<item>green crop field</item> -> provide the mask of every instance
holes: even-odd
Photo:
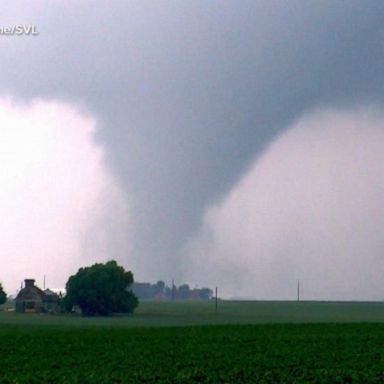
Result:
[[[205,302],[143,302],[134,316],[103,318],[85,318],[74,316],[0,314],[0,383],[211,383],[348,383],[384,383],[384,321],[384,305],[377,303],[253,302],[219,302],[219,311],[215,315],[213,303]]]
[[[21,315],[10,312],[0,312],[0,324],[41,325],[80,326],[143,326],[178,326],[201,325],[229,324],[298,323],[336,322],[384,322],[384,303],[374,302],[327,302],[249,301],[220,301],[216,315],[214,302],[196,301],[142,301],[133,316],[121,316],[86,318],[79,316]]]

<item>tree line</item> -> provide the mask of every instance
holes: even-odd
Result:
[[[154,284],[143,282],[134,282],[132,285],[132,292],[140,299],[155,299],[159,300],[164,299],[173,300],[171,299],[180,300],[208,300],[212,298],[213,292],[210,288],[195,288],[191,289],[188,284],[183,284],[179,286],[174,285],[168,286],[163,281],[159,281]]]
[[[83,315],[109,315],[113,313],[132,313],[138,305],[140,299],[176,299],[185,300],[189,299],[206,300],[211,299],[213,293],[211,289],[207,288],[199,288],[190,289],[189,284],[183,284],[178,287],[173,284],[169,288],[162,280],[154,284],[146,283],[135,283],[132,271],[127,271],[115,261],[112,260],[105,263],[97,263],[91,266],[80,268],[76,274],[70,276],[66,284],[66,294],[58,299],[62,311],[72,312],[75,307],[80,308]],[[0,305],[4,304],[7,300],[7,296],[0,282]]]

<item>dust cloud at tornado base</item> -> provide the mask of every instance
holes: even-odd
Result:
[[[382,299],[384,295],[384,235],[384,114],[376,108],[363,107],[351,109],[339,110],[334,109],[318,110],[304,115],[275,139],[255,161],[248,171],[222,201],[206,210],[200,232],[186,247],[186,257],[184,265],[185,277],[192,281],[198,281],[202,284],[219,285],[223,296],[249,297],[259,299],[294,299],[296,295],[296,282],[300,279],[303,299],[346,300],[371,300]]]
[[[78,268],[90,262],[102,261],[112,257],[117,259],[126,257],[125,251],[119,255],[112,255],[110,251],[111,241],[121,241],[120,249],[126,251],[129,246],[126,242],[127,236],[121,232],[127,229],[129,215],[127,205],[118,184],[105,165],[103,149],[93,139],[97,124],[94,119],[70,105],[53,101],[35,100],[28,103],[17,103],[10,98],[2,98],[0,102],[0,126],[1,130],[0,145],[0,215],[1,251],[0,266],[2,271],[2,282],[9,294],[15,292],[24,278],[36,278],[38,283],[42,285],[43,276],[47,275],[47,284],[54,288],[63,288],[70,274],[76,273]]]

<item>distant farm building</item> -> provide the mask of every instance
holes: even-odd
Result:
[[[25,279],[25,286],[20,291],[15,299],[15,308],[16,312],[21,313],[46,313],[59,312],[60,309],[59,302],[60,297],[54,292],[48,289],[42,290],[35,285],[35,279]]]

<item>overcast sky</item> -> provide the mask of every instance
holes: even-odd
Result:
[[[303,297],[322,299],[376,299],[384,297],[384,285],[374,279],[384,275],[384,246],[379,229],[384,198],[384,175],[380,168],[384,146],[384,119],[380,111],[384,97],[384,3],[380,1],[143,1],[11,1],[1,2],[0,27],[31,23],[38,29],[38,36],[0,36],[0,152],[13,148],[0,166],[0,181],[5,192],[0,201],[1,227],[6,235],[0,250],[1,280],[11,292],[25,276],[40,279],[46,273],[51,286],[63,287],[68,276],[86,263],[115,258],[133,271],[137,280],[162,280],[219,286],[225,295],[261,298],[293,298],[297,279],[303,280]],[[45,146],[36,138],[50,136],[53,141]],[[35,156],[39,152],[56,154],[42,158]],[[24,164],[34,162],[33,172]],[[22,174],[27,181],[17,184]],[[89,202],[78,207],[77,200]],[[54,235],[46,236],[49,227]]]

